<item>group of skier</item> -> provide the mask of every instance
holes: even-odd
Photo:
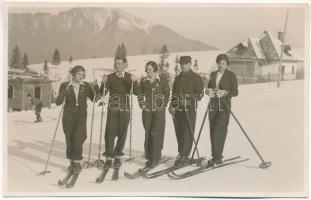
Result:
[[[148,61],[145,66],[146,77],[141,79],[125,71],[127,66],[126,58],[115,57],[114,64],[115,72],[108,75],[104,75],[100,87],[96,81],[90,83],[84,82],[85,70],[82,66],[76,66],[71,69],[72,80],[61,84],[55,104],[64,106],[62,121],[66,142],[66,155],[70,163],[67,173],[79,175],[81,170],[82,152],[82,147],[87,137],[86,125],[87,119],[87,99],[96,101],[95,95],[106,96],[109,92],[109,98],[105,132],[105,150],[103,154],[106,158],[103,171],[112,166],[118,169],[121,165],[121,159],[127,136],[128,128],[131,116],[131,110],[130,95],[136,95],[140,107],[142,111],[142,121],[145,132],[144,152],[146,160],[145,167],[154,168],[160,163],[163,146],[167,107],[173,119],[178,146],[178,155],[175,161],[175,166],[181,167],[192,161],[190,155],[193,145],[196,141],[194,136],[198,103],[206,93],[210,98],[209,105],[209,115],[211,150],[211,159],[206,163],[210,166],[223,164],[223,152],[229,120],[231,107],[231,98],[238,95],[238,87],[236,75],[227,69],[229,62],[228,56],[224,54],[219,54],[216,59],[218,70],[211,73],[208,82],[208,87],[204,88],[203,79],[196,73],[191,70],[192,60],[191,56],[181,56],[179,62],[182,71],[175,78],[171,92],[167,78],[160,76],[159,67],[155,61]]]

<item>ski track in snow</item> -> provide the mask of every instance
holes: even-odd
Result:
[[[59,126],[53,151],[48,169],[52,172],[41,177],[37,175],[44,167],[59,113],[61,107],[53,107],[49,109],[43,109],[42,114],[43,118],[47,122],[37,123],[30,123],[35,120],[34,111],[7,113],[7,144],[6,171],[5,176],[7,180],[7,195],[111,195],[115,194],[124,195],[142,194],[151,196],[160,195],[239,196],[283,196],[287,194],[294,196],[304,196],[304,181],[308,171],[304,171],[307,159],[304,149],[307,143],[306,136],[304,132],[304,81],[288,81],[282,83],[281,88],[276,88],[276,82],[239,86],[239,96],[232,99],[232,110],[262,155],[264,159],[272,162],[272,166],[265,170],[258,168],[260,161],[231,115],[229,129],[224,152],[224,157],[242,156],[251,160],[242,163],[214,170],[183,180],[172,180],[165,175],[151,180],[143,179],[127,180],[123,174],[124,170],[131,172],[144,165],[143,152],[144,132],[141,120],[141,113],[135,100],[133,116],[133,122],[132,151],[135,158],[131,163],[122,163],[119,181],[111,181],[112,169],[102,184],[96,184],[95,180],[101,171],[95,168],[83,169],[74,188],[66,189],[57,186],[57,181],[65,176],[65,171],[68,163],[65,157],[65,140],[62,129],[61,121]],[[177,142],[171,117],[167,111],[163,154],[174,158],[177,154]],[[96,106],[95,114],[91,160],[97,159],[100,124],[101,108]],[[205,124],[198,148],[201,156],[210,157],[209,125],[207,120]],[[206,95],[199,105],[200,110],[197,115],[196,136],[199,130],[208,99]],[[88,112],[88,138],[84,145],[84,160],[87,160],[89,146],[92,103],[89,103]],[[128,156],[129,134],[125,148],[125,155]],[[173,164],[174,159],[163,165],[167,167]],[[106,126],[104,120],[103,131]]]

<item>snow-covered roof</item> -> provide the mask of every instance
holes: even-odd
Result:
[[[29,81],[38,80],[46,80],[44,76],[36,75],[37,74],[32,74],[28,72],[23,71],[25,70],[15,69],[9,68],[8,71],[8,79],[21,79]]]
[[[10,80],[21,80],[29,82],[38,81],[51,82],[53,81],[43,78],[39,78],[27,75],[12,75],[7,78]]]
[[[250,37],[249,40],[252,45],[257,58],[260,59],[265,59],[265,56],[260,44],[259,38]]]
[[[229,57],[235,59],[241,58],[246,59],[253,59],[253,55],[248,52],[252,51],[256,55],[256,59],[265,59],[270,58],[271,60],[271,52],[275,51],[275,55],[273,59],[279,59],[281,56],[281,49],[282,43],[274,34],[269,31],[264,31],[264,32],[261,36],[257,37],[250,37],[237,45],[231,49],[227,52]],[[286,51],[286,52],[282,54],[282,60],[293,61],[303,61],[302,57],[294,50],[291,49]],[[241,45],[249,50],[244,53],[241,54],[238,47],[241,46]],[[265,53],[264,49],[270,49],[271,51],[266,52]],[[251,45],[254,48],[250,48]],[[247,52],[248,54],[245,53]]]

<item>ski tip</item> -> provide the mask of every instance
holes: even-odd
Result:
[[[60,179],[57,184],[59,186],[63,186],[64,184]]]
[[[128,162],[135,159],[135,157],[133,157],[126,159],[125,162]]]
[[[47,174],[47,173],[51,173],[51,171],[43,171],[37,174],[38,175],[42,175],[40,176]]]
[[[66,186],[65,187],[69,189],[73,187],[73,185],[71,184],[66,184]]]
[[[98,178],[96,178],[95,183],[102,183],[104,181],[102,181]]]

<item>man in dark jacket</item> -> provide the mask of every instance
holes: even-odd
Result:
[[[210,132],[211,147],[212,153],[212,158],[208,163],[212,165],[217,165],[222,163],[224,145],[228,129],[229,120],[231,108],[231,98],[238,95],[238,87],[237,78],[235,74],[227,69],[229,62],[228,56],[225,54],[221,54],[217,56],[216,61],[218,68],[218,70],[211,73],[210,76],[208,85],[207,94],[211,97],[209,114]]]
[[[126,58],[122,58],[116,57],[114,61],[114,66],[115,72],[108,75],[109,76],[104,75],[102,83],[100,89],[100,93],[105,95],[109,91],[109,98],[108,111],[106,123],[105,134],[105,151],[102,155],[106,156],[106,160],[105,167],[110,167],[114,157],[114,166],[120,167],[121,163],[121,156],[123,156],[123,150],[125,145],[130,117],[130,107],[129,102],[131,89],[133,88],[133,92],[136,96],[139,92],[138,79],[133,75],[125,71],[127,66],[127,62]],[[115,139],[117,136],[117,141],[115,146]]]
[[[179,61],[182,71],[175,79],[173,84],[173,88],[171,101],[169,109],[173,117],[178,146],[178,150],[179,154],[175,162],[175,165],[180,166],[184,165],[189,161],[188,158],[192,148],[195,127],[197,108],[197,103],[202,97],[204,93],[203,86],[203,81],[201,77],[196,73],[191,70],[191,65],[192,65],[190,56],[181,56]]]

